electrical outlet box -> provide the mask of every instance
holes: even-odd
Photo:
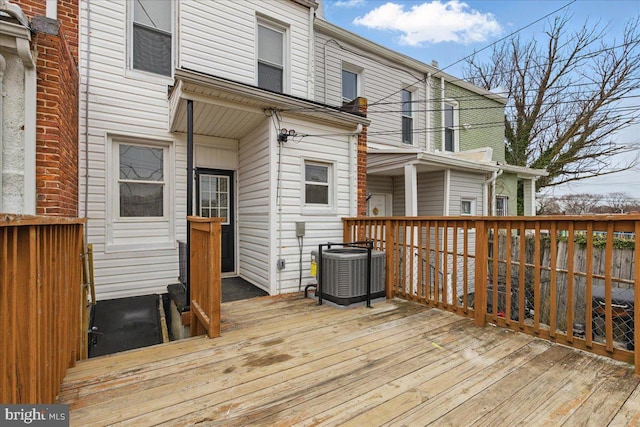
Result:
[[[285,269],[286,266],[285,259],[278,259],[277,263],[277,267],[280,271],[281,270]]]
[[[305,233],[305,222],[296,222],[296,236],[299,237],[304,237]]]

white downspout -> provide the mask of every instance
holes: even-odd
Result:
[[[57,0],[46,0],[46,17],[52,19],[57,20]]]
[[[444,177],[444,197],[443,216],[449,216],[450,212],[450,186],[451,178],[450,169],[446,169]]]
[[[491,194],[495,199],[495,183],[498,177],[502,175],[503,170],[499,170],[493,172],[491,177],[483,183],[483,216],[487,216],[489,211],[488,212],[489,200],[489,191],[488,186],[491,185]],[[491,203],[491,215],[494,216],[496,215],[496,211],[495,202]]]
[[[308,82],[307,95],[308,99],[312,100],[314,99],[315,83],[315,59],[314,20],[314,8],[309,6],[309,11],[308,52],[309,57],[308,62],[307,78]]]
[[[4,57],[0,53],[0,212],[4,211],[2,210],[2,202],[3,186],[2,181],[3,173],[2,169],[3,155],[3,144],[4,122],[3,106],[4,96],[4,87],[3,83],[6,66],[6,61]]]
[[[441,127],[440,132],[441,138],[441,145],[440,150],[445,151],[445,140],[444,136],[445,124],[445,82],[444,76],[442,76],[440,80],[441,81],[440,96],[440,107]]]
[[[425,135],[425,151],[429,152],[433,151],[431,142],[432,142],[431,116],[432,112],[431,103],[431,94],[429,89],[431,80],[431,73],[427,73],[425,83],[425,113],[426,111],[425,120],[425,126],[426,130]]]

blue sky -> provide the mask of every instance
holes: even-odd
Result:
[[[324,0],[324,12],[328,21],[394,50],[428,63],[435,59],[450,74],[462,77],[464,64],[458,61],[521,28],[530,26],[518,33],[522,39],[542,37],[548,18],[528,26],[551,12],[564,8],[552,16],[567,13],[572,17],[570,25],[579,29],[585,22],[591,25],[598,23],[608,25],[607,38],[619,40],[627,19],[640,15],[640,1],[598,1],[594,0],[560,1],[462,1],[398,0]],[[622,191],[640,200],[640,170],[633,170],[618,174],[581,181],[553,189],[556,195],[579,192],[602,193]],[[640,141],[640,126],[635,126],[618,135],[620,143]],[[478,54],[489,53],[489,48]]]

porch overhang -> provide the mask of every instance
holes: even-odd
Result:
[[[547,176],[550,174],[544,169],[537,169],[519,166],[504,164],[499,163],[499,167],[506,172],[516,174],[518,178],[527,179],[536,179],[540,177]]]
[[[414,150],[399,150],[385,150],[369,151],[367,154],[367,173],[371,175],[395,175],[400,176],[404,174],[404,166],[410,164],[415,165],[418,173],[425,172],[441,171],[447,169],[472,171],[480,173],[490,173],[498,171],[501,167],[494,163],[472,161],[451,156],[435,153],[430,153]]]
[[[337,108],[295,97],[258,88],[254,86],[236,82],[192,70],[180,69],[175,71],[175,85],[169,97],[169,131],[179,133],[186,133],[188,124],[187,119],[187,101],[194,101],[194,117],[193,128],[194,134],[233,139],[240,139],[247,135],[266,119],[272,111],[278,111],[285,115],[292,115],[317,122],[327,123],[345,128],[345,132],[353,132],[359,125],[368,125],[371,121],[360,115],[343,111]]]

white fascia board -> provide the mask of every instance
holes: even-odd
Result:
[[[504,170],[506,172],[513,173],[517,174],[519,178],[527,178],[547,176],[550,174],[544,169],[537,169],[519,166],[504,164],[498,164],[500,169]]]

